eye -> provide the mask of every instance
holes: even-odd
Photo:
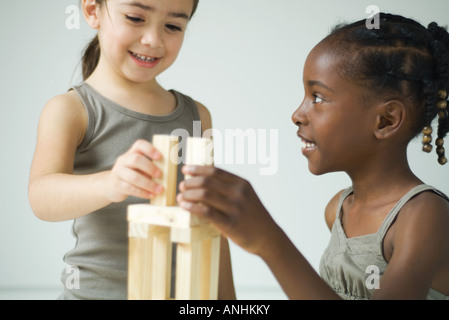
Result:
[[[134,23],[139,23],[144,22],[144,20],[138,17],[137,17],[126,15],[126,17],[125,15],[126,19]]]
[[[323,102],[324,100],[317,95],[318,94],[313,94],[314,98],[313,102],[314,104]]]
[[[171,31],[179,32],[182,31],[182,28],[172,24],[166,24],[166,28],[167,28]]]

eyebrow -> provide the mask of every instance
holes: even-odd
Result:
[[[309,87],[314,86],[319,86],[326,89],[330,91],[336,91],[326,85],[322,82],[318,80],[308,80],[307,83]]]
[[[123,5],[132,6],[140,8],[144,10],[151,11],[155,11],[154,7],[148,6],[141,3],[137,1],[132,1],[130,2],[122,2],[121,4]],[[169,11],[168,16],[176,18],[180,18],[188,20],[190,19],[190,16],[183,12],[170,12]]]

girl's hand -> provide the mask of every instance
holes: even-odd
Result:
[[[244,249],[254,254],[261,255],[269,249],[270,243],[280,230],[259,199],[249,182],[237,176],[217,168],[208,166],[183,166],[183,173],[192,177],[179,185],[180,191],[177,198],[179,205],[193,214],[214,224],[217,229]]]
[[[153,162],[152,160],[159,160],[162,156],[154,146],[150,142],[143,140],[137,140],[129,150],[118,158],[112,169],[107,175],[105,189],[106,197],[113,202],[120,202],[124,200],[129,196],[133,196],[141,198],[150,199],[163,191],[163,187],[152,180],[161,176],[161,172]]]

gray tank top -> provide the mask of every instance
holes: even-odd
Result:
[[[422,192],[430,190],[440,195],[449,201],[449,198],[441,192],[430,186],[422,184],[416,187],[403,196],[385,218],[378,231],[375,233],[352,238],[347,238],[341,223],[340,217],[343,203],[346,198],[353,192],[352,187],[347,189],[342,193],[337,210],[335,221],[332,227],[330,242],[322,257],[319,269],[321,277],[344,299],[351,299],[356,300],[369,299],[376,288],[369,278],[373,273],[372,265],[376,268],[374,272],[379,272],[379,277],[382,276],[388,264],[385,260],[383,254],[383,240],[388,230],[394,221],[397,215],[405,204],[413,197]],[[449,300],[449,297],[442,294],[431,288],[426,299],[444,299]]]
[[[74,220],[72,230],[76,243],[73,249],[63,257],[68,266],[62,273],[61,279],[64,287],[64,291],[59,299],[127,299],[127,273],[128,243],[126,211],[129,204],[148,202],[148,200],[130,197],[123,202],[112,204],[85,216]],[[177,100],[177,107],[172,113],[164,116],[153,116],[132,111],[117,104],[103,96],[85,82],[73,88],[83,102],[88,115],[88,124],[84,139],[77,149],[75,157],[74,174],[89,174],[111,169],[117,158],[128,150],[137,139],[144,139],[151,141],[154,134],[170,134],[176,131],[186,132],[190,136],[200,133],[194,131],[194,121],[200,121],[197,106],[192,99],[176,91],[170,90]],[[183,178],[181,171],[182,163],[178,168],[178,184]]]

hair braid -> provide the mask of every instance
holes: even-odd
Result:
[[[380,29],[367,29],[364,19],[348,25],[341,24],[334,28],[328,37],[323,40],[332,43],[332,53],[343,62],[338,65],[338,71],[341,76],[358,82],[378,96],[401,99],[411,108],[415,109],[411,114],[414,125],[413,135],[420,133],[424,127],[430,126],[437,115],[439,119],[438,134],[439,139],[445,138],[449,130],[449,119],[447,109],[443,111],[436,106],[442,100],[438,93],[445,89],[449,94],[449,34],[446,29],[433,22],[427,28],[414,20],[397,15],[386,13],[379,13]],[[436,151],[441,155],[441,149]],[[441,144],[441,139],[437,144]]]

